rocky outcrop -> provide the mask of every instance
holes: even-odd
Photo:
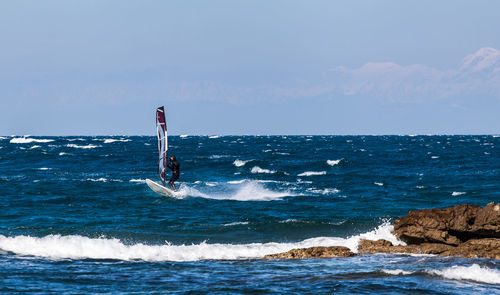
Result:
[[[404,246],[394,246],[390,241],[382,240],[375,241],[362,239],[358,245],[358,254],[367,254],[386,253],[393,254],[397,253],[410,254],[431,254],[441,256],[454,256],[470,258],[481,257],[485,258],[500,259],[500,205],[492,202],[483,207],[465,204],[443,209],[427,209],[410,211],[407,216],[397,219],[394,224],[394,234],[408,245]],[[348,257],[356,255],[346,247],[314,247],[302,249],[294,249],[285,253],[266,255],[263,259],[296,259],[317,258]]]
[[[500,204],[495,204],[492,202],[482,208],[478,206],[470,205],[460,205],[443,209],[427,209],[410,211],[408,215],[402,218],[397,219],[394,223],[394,234],[401,240],[410,244],[435,243],[439,243],[456,246],[471,239],[494,238],[500,238]]]
[[[332,247],[316,247],[297,249],[293,249],[287,252],[283,253],[267,255],[262,258],[264,259],[296,259],[319,258],[349,257],[356,255],[348,248],[341,246],[334,246]]]

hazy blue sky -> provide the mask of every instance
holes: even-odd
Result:
[[[165,105],[170,134],[371,134],[500,133],[500,1],[204,1],[66,1],[1,1],[0,9],[0,134],[72,135],[123,134],[154,134],[154,111],[157,106]]]

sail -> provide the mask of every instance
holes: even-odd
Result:
[[[167,130],[165,117],[164,108],[163,106],[157,108],[156,113],[156,123],[158,140],[159,160],[159,174],[161,179],[164,184],[166,180],[166,172],[168,144],[167,134]]]

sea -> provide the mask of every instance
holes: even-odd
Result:
[[[397,244],[405,244],[392,234],[394,220],[415,209],[448,207],[460,204],[485,205],[490,202],[500,202],[500,135],[359,136],[169,136],[169,155],[176,155],[182,169],[177,192],[173,197],[161,196],[150,190],[144,180],[148,178],[159,182],[157,137],[149,136],[72,136],[68,137],[0,136],[0,293],[75,294],[109,293],[158,294],[500,294],[500,261],[492,259],[468,259],[427,255],[388,254],[362,255],[346,258],[283,260],[262,260],[264,255],[313,246],[345,246],[356,252],[360,239],[385,239]]]

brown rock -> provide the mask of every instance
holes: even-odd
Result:
[[[455,248],[454,246],[449,245],[445,244],[433,243],[423,243],[419,245],[415,245],[413,246],[418,248],[422,254],[433,254],[435,255],[440,254],[444,252],[449,251]]]
[[[440,243],[457,246],[463,242],[471,239],[484,238],[500,238],[500,205],[491,202],[483,208],[477,206],[464,204],[443,209],[427,209],[410,211],[408,215],[402,218],[397,219],[394,224],[394,232],[398,238],[410,244],[435,243]]]
[[[463,243],[456,247],[452,247],[452,248],[439,254],[439,256],[457,256],[469,258],[481,257],[486,258],[500,259],[500,239],[490,238],[492,239],[473,239]]]
[[[283,253],[266,255],[262,259],[296,259],[319,258],[349,257],[356,256],[349,248],[341,246],[334,246],[332,247],[316,247],[297,249],[293,249],[287,252]]]
[[[391,253],[392,254],[396,253],[413,254],[420,254],[419,248],[412,245],[408,246],[395,246],[389,241],[381,239],[376,241],[363,239],[359,241],[358,249],[358,253],[361,254]]]

